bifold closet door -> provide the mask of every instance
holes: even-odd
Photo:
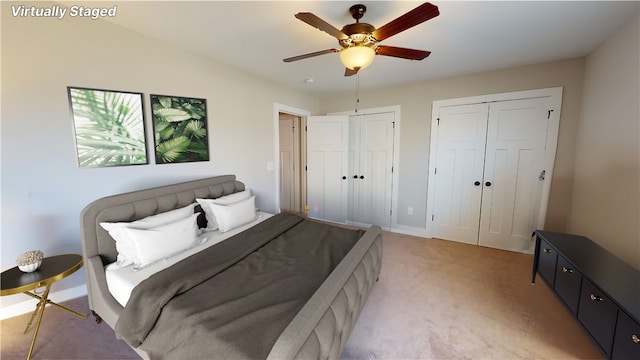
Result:
[[[485,159],[480,224],[478,244],[484,246],[522,252],[531,252],[534,245],[530,237],[536,225],[541,202],[545,147],[547,135],[548,119],[548,98],[535,98],[491,103],[489,110]]]
[[[514,251],[530,252],[534,249],[531,235],[538,221],[537,215],[540,211],[544,173],[544,161],[548,122],[548,98],[535,98],[530,99],[441,107],[438,121],[434,195],[434,208],[432,220],[432,237]]]
[[[388,229],[391,225],[392,187],[394,150],[394,112],[386,112],[360,115],[342,116],[313,116],[308,118],[307,129],[307,179],[308,189],[307,200],[309,207],[308,216],[336,222],[363,225],[376,224]]]
[[[488,112],[488,104],[474,104],[441,108],[437,131],[437,158],[435,171],[434,212],[432,220],[432,236],[438,238],[473,244],[477,244],[481,201]]]
[[[309,217],[342,223],[346,221],[348,200],[348,158],[349,136],[349,116],[312,116],[307,118],[307,202],[309,209],[307,213]]]
[[[392,176],[394,129],[394,112],[350,116],[350,147],[349,154],[350,196],[348,221],[360,224],[375,224],[385,227],[391,227]]]

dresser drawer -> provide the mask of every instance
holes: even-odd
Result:
[[[578,303],[580,296],[582,276],[563,256],[558,255],[554,289],[561,299],[574,315],[577,315],[578,311]]]
[[[579,302],[578,319],[590,333],[593,338],[607,356],[610,356],[613,340],[618,309],[607,297],[588,280],[584,278]]]
[[[640,324],[635,322],[623,312],[619,311],[612,354],[612,360],[635,360],[640,359]]]
[[[555,295],[573,315],[596,345],[606,359],[619,360],[633,359],[640,360],[640,270],[626,263],[585,236],[539,230],[535,230],[536,244],[532,272],[532,284],[538,277],[548,284]]]
[[[552,289],[554,286],[555,272],[556,270],[557,254],[556,250],[551,247],[545,240],[539,238],[540,242],[539,255],[538,271],[542,277],[550,286]]]

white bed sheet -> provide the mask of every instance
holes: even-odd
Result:
[[[134,270],[132,265],[113,270],[105,266],[105,273],[109,291],[112,295],[123,307],[126,306],[132,291],[138,284],[152,275],[192,255],[226,239],[259,223],[272,216],[273,214],[258,211],[256,220],[221,234],[218,230],[203,233],[198,237],[198,241],[201,244],[162,260],[156,262],[149,266],[139,270]]]

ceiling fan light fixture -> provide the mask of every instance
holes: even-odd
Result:
[[[370,65],[373,61],[375,56],[375,50],[370,47],[366,46],[354,46],[345,48],[340,51],[340,59],[343,65],[347,68],[353,70],[360,70],[365,68]]]
[[[295,14],[296,18],[317,29],[335,38],[342,49],[334,48],[323,50],[283,59],[284,62],[291,62],[321,55],[339,52],[340,59],[345,68],[344,77],[356,75],[359,70],[369,66],[377,55],[414,60],[422,60],[430,55],[429,51],[404,48],[399,47],[378,45],[382,41],[439,15],[438,7],[427,2],[421,5],[378,28],[360,21],[366,11],[366,6],[359,4],[350,7],[351,16],[355,19],[355,23],[347,24],[340,30],[312,13],[308,12],[302,12]]]

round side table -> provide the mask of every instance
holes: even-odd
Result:
[[[44,311],[46,304],[52,305],[69,312],[85,320],[87,316],[63,306],[55,303],[48,299],[50,288],[52,284],[72,274],[82,267],[83,263],[83,257],[79,254],[65,254],[63,255],[57,255],[44,258],[41,265],[36,271],[29,273],[25,273],[19,270],[17,266],[2,272],[0,280],[0,296],[22,293],[39,300],[24,332],[26,334],[30,329],[37,314],[37,319],[27,359],[31,358]],[[36,292],[37,288],[45,287],[42,292]]]

